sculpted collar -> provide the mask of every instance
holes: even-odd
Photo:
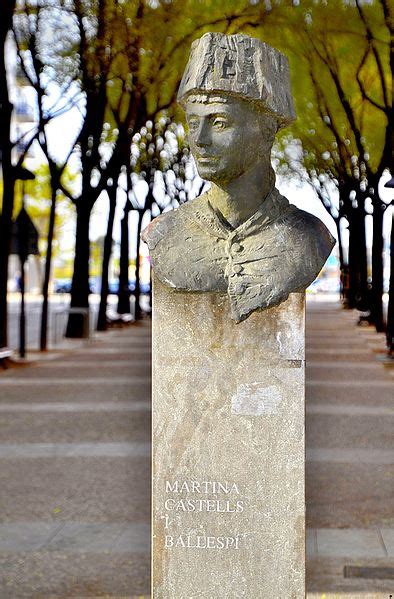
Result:
[[[217,273],[217,282],[224,276],[231,308],[231,316],[237,323],[243,320],[255,309],[277,304],[284,300],[288,293],[284,294],[282,277],[289,278],[289,274],[285,267],[286,261],[283,257],[286,252],[288,258],[293,250],[285,245],[272,225],[282,220],[291,210],[288,200],[281,195],[275,187],[267,195],[257,211],[245,222],[234,229],[211,205],[212,191],[210,190],[197,201],[182,206],[184,216],[217,241],[222,239],[222,244],[215,244],[211,255],[212,265],[218,259],[218,265],[222,264]],[[196,247],[196,263],[201,265],[199,252]]]
[[[212,189],[205,193],[205,202],[200,202],[197,210],[192,202],[184,207],[192,207],[195,209],[185,211],[185,216],[197,223],[207,232],[217,238],[225,239],[236,237],[241,240],[258,231],[284,214],[289,206],[288,200],[281,195],[275,187],[267,195],[257,211],[246,221],[237,227],[232,227],[213,207],[211,203]]]

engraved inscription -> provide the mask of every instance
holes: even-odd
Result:
[[[184,500],[177,500],[170,498],[165,501],[165,509],[169,511],[182,512],[205,512],[228,513],[242,513],[244,509],[243,502],[240,500],[235,502],[220,500],[204,499],[206,500],[190,500],[192,499]]]
[[[238,549],[240,540],[239,536],[233,537],[226,537],[222,536],[216,537],[212,536],[186,535],[180,535],[177,537],[170,535],[165,535],[165,548],[177,547],[203,549]]]
[[[227,79],[236,75],[235,65],[234,60],[232,60],[228,54],[225,54],[225,55],[222,66],[222,78]]]
[[[164,502],[165,537],[163,546],[167,549],[177,548],[194,549],[217,549],[222,550],[239,549],[242,535],[238,534],[217,536],[206,534],[199,534],[194,531],[180,531],[176,533],[171,529],[176,525],[183,524],[180,518],[183,513],[200,512],[218,514],[242,513],[245,509],[244,500],[239,497],[240,493],[237,484],[233,482],[182,480],[165,480],[165,486],[166,498]]]

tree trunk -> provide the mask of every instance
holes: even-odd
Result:
[[[372,285],[371,318],[371,322],[375,325],[377,332],[383,332],[385,329],[383,317],[383,221],[384,211],[381,202],[377,199],[374,204],[373,219],[373,234],[372,257]]]
[[[371,308],[371,300],[368,282],[368,265],[367,256],[366,233],[366,225],[365,221],[366,217],[364,199],[362,199],[362,205],[358,207],[359,214],[360,240],[359,244],[360,250],[360,256],[359,260],[360,270],[360,277],[359,300],[358,309],[362,311],[369,311]]]
[[[140,241],[140,237],[142,222],[144,211],[142,210],[138,210],[138,216],[136,246],[136,257],[135,280],[135,288],[134,292],[135,302],[135,311],[134,316],[135,320],[141,319],[142,315],[142,311],[140,305]]]
[[[117,312],[120,314],[131,314],[130,300],[129,277],[129,214],[131,207],[129,200],[127,199],[125,204],[123,217],[121,221],[120,261],[119,281],[118,298],[118,303]]]
[[[367,269],[367,258],[365,228],[365,218],[364,199],[359,197],[357,207],[352,209],[349,221],[349,290],[348,307],[357,309],[361,311],[366,311],[370,309],[370,304],[368,294]]]
[[[7,0],[2,7],[2,14],[0,28],[0,147],[3,183],[2,206],[0,221],[0,348],[7,346],[8,341],[7,324],[7,290],[10,237],[14,197],[14,187],[15,181],[11,158],[12,147],[10,137],[12,106],[9,100],[5,51],[5,44],[8,32],[12,24],[12,18],[15,6],[15,0]]]
[[[77,220],[75,250],[74,267],[71,291],[71,299],[70,308],[76,308],[89,309],[89,264],[90,252],[89,227],[91,208],[91,203],[87,201],[88,198],[80,198],[77,207]],[[66,337],[77,338],[83,337],[86,330],[86,317],[82,314],[74,313],[70,313],[67,326]]]
[[[52,255],[54,232],[56,212],[57,181],[52,178],[51,179],[52,190],[51,193],[51,203],[49,223],[47,239],[47,246],[45,266],[44,277],[42,292],[43,298],[40,333],[40,351],[47,351],[47,339],[48,317],[48,311],[49,305],[48,292],[50,279]]]
[[[8,269],[12,222],[12,217],[14,198],[14,184],[15,182],[11,173],[12,165],[11,167],[10,153],[4,150],[4,145],[2,149],[3,186],[3,191],[0,233],[0,348],[7,346],[8,341],[7,324],[8,320],[7,315],[7,293]],[[0,113],[0,120],[4,117]]]
[[[340,217],[335,219],[338,238],[339,257],[340,269],[340,294],[341,298],[347,306],[348,299],[347,296],[347,266],[344,261],[343,243],[340,222]]]
[[[336,218],[335,221],[337,231],[338,239],[339,256],[340,270],[342,271],[345,265],[344,260],[343,243],[341,230],[340,223],[340,218]]]
[[[106,235],[104,242],[104,246],[101,281],[101,293],[100,302],[97,325],[97,331],[103,331],[107,329],[107,320],[106,316],[109,285],[109,264],[112,252],[113,236],[113,229],[116,206],[117,185],[115,184],[108,190],[109,206],[109,212]]]
[[[357,221],[354,208],[352,209],[349,215],[349,246],[348,253],[349,257],[348,264],[348,295],[347,293],[348,308],[353,310],[356,306],[356,300],[358,284],[359,265],[358,260],[358,238]]]
[[[390,238],[390,275],[389,298],[387,320],[387,324],[386,335],[388,351],[390,356],[394,357],[394,205],[392,211],[391,237]]]
[[[149,273],[149,290],[148,294],[149,302],[149,307],[151,311],[152,309],[152,301],[153,289],[152,291],[153,283],[153,271],[152,266],[150,266]]]
[[[349,242],[348,249],[347,264],[342,256],[343,261],[341,275],[341,287],[343,307],[351,310],[353,302],[353,281],[350,276],[350,265],[353,257],[352,248],[353,239],[352,238],[352,223],[353,211],[349,196],[352,186],[343,181],[341,181],[338,187],[341,211],[337,221],[338,232],[338,236],[342,241],[342,236],[340,228],[340,221],[343,216],[348,222]]]
[[[20,256],[20,266],[21,270],[20,285],[20,294],[21,298],[20,309],[19,336],[19,352],[20,358],[24,359],[26,355],[26,323],[25,300],[25,291],[26,271],[25,267],[27,259],[27,256],[23,255],[24,256]]]

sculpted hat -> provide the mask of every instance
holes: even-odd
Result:
[[[257,39],[241,34],[232,35],[228,36],[220,33],[207,33],[193,42],[189,59],[178,92],[178,102],[184,106],[189,95],[199,93],[224,93],[256,103],[265,111],[272,114],[278,119],[280,127],[286,126],[296,118],[291,92],[288,60],[282,53]]]

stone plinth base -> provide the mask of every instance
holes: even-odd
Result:
[[[195,598],[304,599],[304,294],[293,294],[279,307],[255,313],[241,324],[230,321],[228,301],[225,295],[176,292],[156,282],[154,291],[153,372],[153,599],[186,599]]]

